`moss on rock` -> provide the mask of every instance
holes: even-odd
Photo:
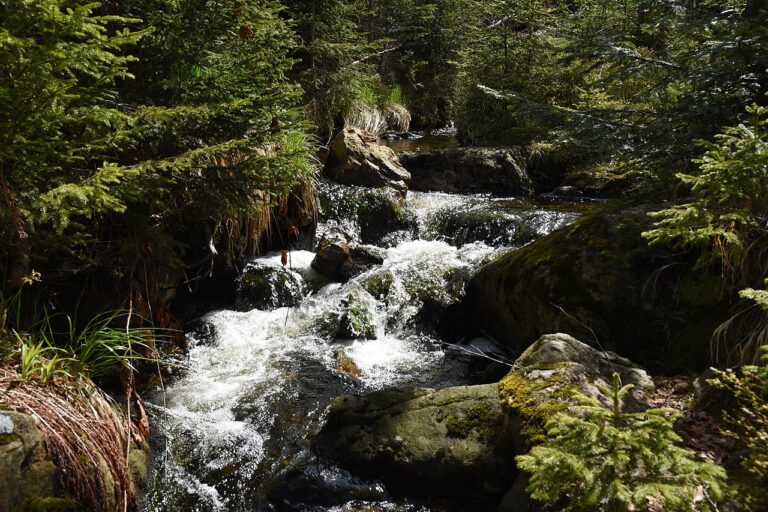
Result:
[[[445,424],[447,432],[450,437],[465,438],[475,435],[483,437],[489,435],[489,426],[493,419],[493,411],[490,405],[486,403],[479,403],[472,406],[465,412],[452,415],[446,420]]]
[[[545,333],[564,332],[581,339],[598,339],[603,346],[658,372],[667,373],[683,373],[704,369],[709,363],[709,340],[714,329],[729,317],[730,295],[724,291],[715,269],[691,270],[696,256],[649,245],[641,234],[653,224],[648,212],[658,209],[652,206],[629,207],[625,205],[596,212],[521,249],[506,254],[482,267],[474,277],[470,289],[469,300],[479,327],[519,352]]]
[[[78,502],[71,498],[65,497],[47,497],[31,496],[24,500],[16,512],[85,512],[85,510]]]
[[[544,378],[530,378],[523,372],[512,372],[499,382],[499,394],[503,404],[511,410],[512,414],[519,416],[521,421],[521,431],[531,445],[544,441],[546,432],[545,427],[546,422],[557,413],[567,410],[569,405],[567,399],[574,388],[569,384],[565,384],[561,375],[556,373]]]

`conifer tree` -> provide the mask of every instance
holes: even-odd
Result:
[[[3,244],[9,251],[8,273],[11,284],[17,287],[29,268],[30,252],[36,243],[66,233],[74,239],[83,226],[100,215],[125,211],[127,196],[119,184],[136,176],[136,171],[116,167],[112,163],[119,150],[129,144],[131,116],[119,108],[115,88],[116,80],[130,78],[127,65],[135,59],[122,53],[122,48],[137,42],[142,33],[116,28],[136,21],[124,17],[101,15],[96,12],[99,3],[56,0],[8,0],[0,4],[0,175],[3,192],[4,227]]]
[[[748,365],[738,369],[731,369],[724,371],[716,371],[716,376],[712,383],[717,387],[728,392],[735,402],[736,407],[725,414],[732,434],[738,442],[744,444],[747,450],[740,464],[749,477],[741,480],[736,485],[737,490],[736,499],[748,510],[761,510],[768,505],[768,345],[764,345],[761,350],[762,356],[758,365]],[[763,302],[763,307],[768,308],[768,302]],[[763,299],[768,298],[768,293],[764,292]]]
[[[681,439],[673,430],[675,411],[668,409],[650,409],[644,412],[630,413],[623,411],[623,399],[633,386],[622,386],[618,373],[614,373],[612,390],[600,385],[600,390],[613,401],[610,407],[605,407],[595,398],[576,392],[573,396],[580,404],[575,415],[560,412],[547,422],[548,438],[543,445],[535,446],[529,454],[515,458],[519,467],[531,474],[529,489],[534,499],[556,506],[560,510],[589,511],[617,511],[646,510],[652,503],[668,511],[712,510],[711,505],[722,497],[724,489],[725,471],[714,463],[697,461],[693,452],[679,446]],[[696,500],[700,490],[704,499]]]
[[[363,22],[368,11],[366,3],[361,0],[285,0],[286,12],[294,21],[301,43],[295,54],[298,60],[292,74],[302,86],[305,94],[304,100],[307,116],[324,134],[341,124],[343,117],[366,103],[376,103],[375,90],[379,83],[378,77],[366,57],[375,51]]]

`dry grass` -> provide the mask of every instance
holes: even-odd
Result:
[[[129,449],[128,429],[135,429],[129,421],[125,419],[89,379],[83,377],[68,381],[61,380],[45,385],[30,381],[23,381],[15,370],[0,367],[0,408],[20,412],[31,416],[45,437],[47,449],[57,469],[62,487],[89,511],[128,511],[136,509],[136,493],[133,487],[126,455]]]
[[[377,136],[382,135],[388,128],[400,132],[405,132],[409,130],[411,119],[410,113],[402,104],[393,104],[388,106],[383,110],[366,106],[362,106],[356,109],[345,117],[344,120],[346,127],[357,128]]]
[[[722,324],[714,331],[711,342],[711,358],[718,366],[725,367],[744,365],[754,365],[758,363],[760,358],[760,347],[768,343],[768,313],[758,305],[750,301],[743,300],[737,304],[731,317]]]
[[[221,227],[226,244],[228,257],[240,256],[246,258],[252,258],[258,256],[261,252],[263,242],[270,244],[275,235],[273,231],[276,227],[277,219],[284,218],[289,215],[289,206],[291,206],[290,217],[302,219],[311,219],[313,223],[317,223],[317,197],[315,183],[313,177],[307,177],[302,179],[301,183],[291,192],[278,196],[267,194],[261,191],[255,192],[263,206],[250,216],[233,217],[224,222]],[[280,233],[284,237],[290,233]]]
[[[353,111],[344,118],[345,127],[356,128],[372,134],[378,136],[384,133],[387,128],[387,121],[384,112],[378,109],[363,106]]]
[[[385,111],[385,116],[387,124],[393,130],[400,132],[408,132],[412,118],[410,113],[405,106],[396,103],[387,107]]]

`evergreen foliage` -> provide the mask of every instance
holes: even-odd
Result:
[[[760,363],[754,366],[745,366],[737,370],[716,371],[716,376],[712,383],[717,387],[727,391],[734,400],[736,405],[730,413],[726,413],[726,418],[736,439],[747,447],[746,455],[741,459],[741,466],[747,473],[748,477],[736,483],[736,498],[748,510],[760,510],[768,505],[768,344],[762,347],[762,357]],[[762,306],[768,308],[764,301]]]
[[[670,167],[687,166],[696,154],[690,140],[709,138],[721,127],[733,123],[743,105],[759,100],[768,83],[766,6],[760,2],[709,2],[678,4],[642,0],[556,3],[533,0],[524,2],[486,2],[485,21],[475,25],[473,43],[467,46],[462,64],[461,101],[456,114],[460,129],[468,141],[478,144],[528,143],[535,141],[553,142],[579,150],[580,155],[642,173],[666,183]]]
[[[632,386],[621,386],[618,374],[614,373],[612,390],[599,385],[602,393],[611,398],[613,404],[607,408],[596,399],[577,392],[573,396],[578,402],[577,415],[558,413],[547,422],[548,438],[544,444],[533,448],[529,454],[515,458],[519,467],[531,474],[529,491],[534,499],[556,506],[559,510],[610,511],[645,510],[654,503],[669,511],[712,510],[712,504],[721,498],[724,490],[725,471],[713,463],[697,461],[693,452],[679,446],[681,439],[674,431],[675,411],[668,409],[652,409],[636,413],[623,412],[623,401]],[[701,490],[704,497],[697,497]]]
[[[697,266],[705,267],[715,263],[736,289],[749,286],[758,287],[768,276],[765,251],[768,246],[768,128],[768,108],[753,105],[747,108],[747,119],[739,125],[725,128],[712,142],[699,142],[705,151],[702,156],[694,161],[698,166],[693,174],[678,173],[678,177],[691,191],[690,199],[652,214],[657,220],[654,228],[643,234],[651,243],[664,243],[682,249],[695,249],[701,254]],[[744,306],[720,331],[735,340],[725,344],[726,361],[732,363],[756,362],[768,328],[768,310],[756,310],[751,306]],[[742,298],[752,299],[759,304],[766,304],[768,297],[765,291],[748,288],[741,292]],[[741,328],[741,332],[728,332],[734,325]]]
[[[343,118],[367,106],[375,106],[376,100],[374,90],[380,83],[376,74],[365,58],[374,51],[362,24],[363,15],[368,9],[362,0],[285,0],[286,13],[295,20],[297,33],[301,39],[301,45],[296,51],[297,63],[292,73],[304,89],[307,117],[325,134],[341,126]]]
[[[121,49],[138,41],[143,32],[132,32],[127,28],[109,29],[110,25],[124,25],[137,21],[124,17],[96,14],[98,3],[57,0],[9,0],[0,4],[0,101],[4,107],[0,111],[0,178],[4,199],[6,229],[3,242],[14,245],[17,251],[26,252],[33,242],[26,239],[46,236],[44,225],[48,225],[55,234],[62,234],[68,228],[82,228],[87,221],[105,213],[125,211],[128,194],[118,185],[137,176],[135,170],[119,168],[111,164],[120,148],[130,144],[130,115],[119,109],[114,88],[119,79],[131,78],[127,66],[135,58],[121,54]]]
[[[143,301],[160,300],[162,291],[157,289],[157,273],[180,270],[201,256],[198,248],[222,233],[252,246],[263,231],[225,233],[222,225],[264,218],[263,212],[294,187],[311,179],[306,127],[299,104],[301,91],[286,78],[295,61],[288,57],[295,44],[294,35],[279,14],[280,5],[270,0],[242,2],[174,1],[151,2],[136,0],[102,5],[80,1],[15,1],[0,3],[2,24],[0,88],[4,105],[0,126],[0,166],[3,191],[5,271],[12,289],[33,269],[42,271],[44,283],[63,279],[60,260],[67,261],[67,275],[98,269],[120,276],[119,286],[127,296],[129,289],[145,291]]]
[[[751,244],[757,242],[763,244],[767,243],[765,227],[768,222],[768,108],[753,105],[747,108],[748,119],[738,126],[726,128],[722,134],[717,135],[715,143],[703,142],[699,143],[705,150],[704,154],[693,162],[699,164],[695,174],[677,174],[681,181],[690,187],[693,197],[691,201],[654,213],[657,219],[656,228],[643,235],[653,243],[672,243],[685,247],[703,247],[712,250],[705,252],[719,258],[724,269],[733,270],[743,263]]]

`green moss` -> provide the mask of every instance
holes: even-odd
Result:
[[[364,286],[367,292],[375,297],[382,297],[388,295],[389,292],[394,281],[393,275],[388,271],[377,272],[365,281]]]
[[[14,433],[11,433],[7,434],[0,434],[0,446],[7,445],[21,439],[21,438],[18,434]]]
[[[24,501],[16,512],[84,512],[84,508],[79,503],[73,499],[68,497],[49,497],[29,496]]]
[[[542,379],[528,379],[523,373],[513,372],[499,382],[499,393],[503,403],[522,417],[522,432],[532,444],[542,442],[546,437],[545,423],[556,413],[568,410],[568,399],[574,387],[572,384],[564,384],[564,380],[561,374],[556,373],[550,377]],[[542,398],[543,390],[546,390],[546,398]]]
[[[493,415],[490,404],[486,403],[472,405],[462,418],[457,415],[453,415],[448,418],[446,422],[446,427],[448,435],[455,438],[468,438],[474,433],[480,437],[489,437],[492,429]]]

